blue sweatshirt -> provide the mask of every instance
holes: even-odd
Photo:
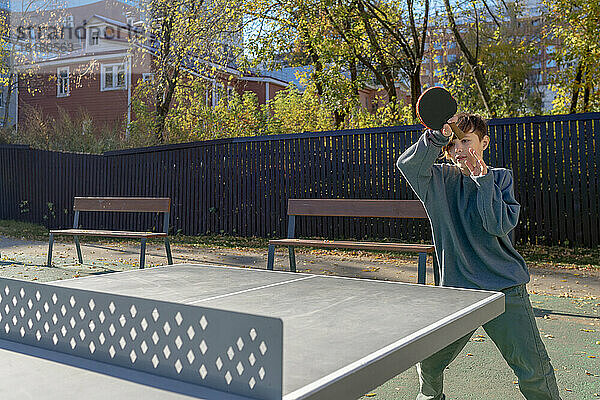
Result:
[[[465,176],[458,167],[448,164],[433,164],[440,156],[442,147],[450,141],[439,131],[427,130],[416,143],[406,150],[398,159],[397,166],[424,205],[430,220],[437,257],[440,266],[442,286],[492,290],[499,290],[529,282],[529,273],[524,260],[511,243],[508,235],[518,222],[520,206],[514,198],[512,173],[508,169],[488,167],[488,174],[479,177]]]

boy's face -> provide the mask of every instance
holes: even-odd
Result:
[[[472,165],[477,165],[477,161],[470,152],[469,149],[473,149],[479,158],[483,158],[483,151],[489,146],[489,136],[485,135],[481,140],[474,131],[465,132],[465,136],[461,139],[454,138],[448,145],[447,149],[451,159],[456,166],[460,169],[463,174],[470,175],[471,173],[466,164],[468,162]]]

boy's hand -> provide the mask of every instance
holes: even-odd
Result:
[[[452,136],[453,134],[453,132],[449,124],[444,124],[442,130],[442,134],[447,137]],[[449,123],[454,122],[452,123],[457,123],[455,122],[459,119],[455,116],[454,116],[448,120]]]
[[[474,163],[467,158],[465,163],[471,174],[471,176],[482,176],[487,174],[488,170],[487,166],[483,160],[476,152],[473,148],[469,148],[469,152],[475,161]]]

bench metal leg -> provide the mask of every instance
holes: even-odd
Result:
[[[82,255],[81,248],[78,236],[74,236],[75,243],[78,257],[78,260],[80,264],[83,264],[83,260]]]
[[[48,251],[47,266],[50,267],[51,267],[52,256],[53,246],[53,235],[51,232],[49,235],[49,246]]]
[[[296,267],[295,252],[294,247],[290,247],[292,246],[288,247],[289,256],[290,270],[292,272],[296,272]]]
[[[165,238],[165,246],[168,262],[169,265],[172,265],[173,263],[171,250],[170,243],[168,238]]]
[[[146,238],[142,238],[141,241],[140,260],[140,269],[144,269],[145,267],[145,258],[146,242]]]
[[[436,254],[432,252],[433,264],[434,282],[436,286],[439,286],[441,277],[440,268],[438,263]]]
[[[268,252],[267,269],[269,270],[273,270],[274,266],[274,258],[275,246],[273,245],[269,245],[268,248]]]
[[[425,253],[419,253],[418,268],[418,279],[417,283],[421,284],[425,284],[426,276],[426,264],[427,254]]]

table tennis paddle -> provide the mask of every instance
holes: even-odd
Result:
[[[459,127],[454,123],[449,123],[448,120],[454,116],[457,110],[457,103],[450,93],[445,89],[441,87],[431,87],[423,92],[419,98],[417,104],[417,114],[419,119],[424,126],[430,129],[437,130],[442,130],[444,124],[448,124],[457,138],[462,139],[465,135]]]

